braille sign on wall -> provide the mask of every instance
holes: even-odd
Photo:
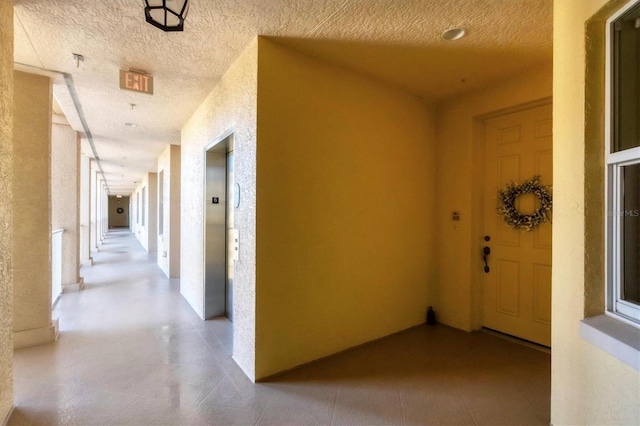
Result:
[[[212,197],[212,203],[215,204],[219,204],[219,197]]]
[[[153,76],[145,73],[128,70],[124,70],[120,69],[120,89],[129,90],[153,95]]]

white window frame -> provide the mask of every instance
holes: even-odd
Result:
[[[606,314],[631,325],[640,328],[640,306],[621,299],[621,288],[622,284],[621,275],[621,241],[622,219],[625,214],[622,203],[622,189],[621,174],[623,167],[640,163],[640,147],[632,148],[613,153],[611,149],[613,142],[613,76],[612,72],[613,44],[612,23],[638,4],[640,4],[640,0],[633,0],[607,20],[606,29],[606,78],[605,97],[606,101],[605,116],[605,196],[606,201],[605,240],[606,294]]]

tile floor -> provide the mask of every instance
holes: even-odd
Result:
[[[197,424],[286,425],[334,424],[370,425],[381,424],[485,425],[548,424],[550,408],[550,355],[482,333],[466,333],[440,325],[433,327],[421,326],[298,369],[264,383],[252,384],[231,358],[232,334],[230,323],[225,320],[201,321],[179,295],[179,281],[167,279],[128,231],[120,230],[109,233],[99,253],[94,254],[95,266],[82,269],[87,287],[84,292],[64,294],[55,306],[54,315],[60,318],[61,336],[57,343],[15,351],[15,411],[8,425],[38,424],[113,425]]]

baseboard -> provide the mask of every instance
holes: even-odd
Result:
[[[551,354],[551,348],[540,344],[509,335],[498,331],[483,327],[480,331],[493,336],[496,337],[513,342],[514,343],[534,349],[544,353]]]
[[[14,349],[17,349],[49,343],[56,341],[59,335],[59,320],[54,318],[48,326],[40,328],[28,330],[18,331],[13,333]]]
[[[84,282],[83,277],[80,277],[79,281],[77,283],[71,284],[63,284],[62,287],[62,292],[64,293],[82,291],[84,288]]]
[[[10,409],[2,423],[2,426],[7,426],[10,419],[15,408],[16,407],[12,405]]]

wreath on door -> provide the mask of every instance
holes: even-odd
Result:
[[[503,217],[506,223],[514,229],[526,231],[532,231],[544,223],[550,220],[549,215],[552,205],[551,187],[539,183],[540,176],[534,176],[533,178],[521,184],[516,184],[512,182],[507,185],[506,189],[498,191],[500,203],[498,211]],[[531,193],[537,198],[539,205],[538,209],[532,214],[521,214],[517,209],[515,205],[516,200],[520,195]]]
[[[124,213],[124,209],[122,207],[118,207],[116,210],[118,214],[120,214]]]

